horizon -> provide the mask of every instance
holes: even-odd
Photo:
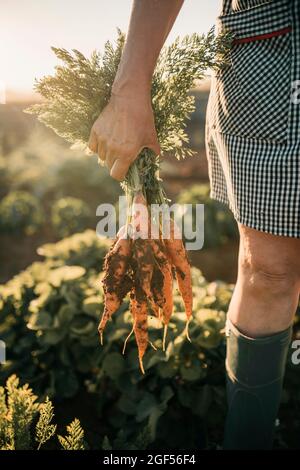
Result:
[[[116,28],[120,27],[123,31],[127,31],[131,10],[132,0],[87,0],[83,2],[67,0],[62,4],[59,0],[45,0],[42,5],[36,0],[10,0],[7,4],[1,5],[0,32],[0,61],[2,68],[0,75],[0,85],[7,91],[7,95],[24,96],[34,94],[33,86],[35,78],[40,78],[44,75],[53,73],[57,60],[51,50],[51,46],[62,47],[69,49],[76,48],[88,56],[95,49],[102,50],[105,42],[116,38]],[[170,44],[177,36],[183,36],[194,32],[205,33],[213,26],[218,9],[219,0],[212,0],[209,4],[203,5],[199,4],[199,0],[186,0],[178,17],[167,39],[166,44]],[[105,17],[102,23],[103,14],[105,10]]]

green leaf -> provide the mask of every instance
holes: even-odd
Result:
[[[150,358],[145,360],[145,371],[147,368],[147,370],[162,362],[162,361],[165,362],[166,358],[166,353],[160,350],[158,350],[147,356]]]
[[[217,331],[212,331],[208,329],[205,329],[196,339],[198,345],[205,349],[213,349],[218,347],[221,342],[223,338],[223,336]]]
[[[124,359],[122,355],[116,352],[112,352],[114,353],[109,353],[104,359],[102,364],[102,368],[103,370],[111,379],[116,380],[124,371],[125,367],[125,363]]]
[[[85,275],[86,270],[83,267],[79,266],[63,266],[53,270],[49,273],[48,281],[51,284],[55,287],[59,287],[60,286],[62,282],[69,282],[81,278]]]
[[[180,365],[180,372],[181,376],[184,380],[193,382],[198,380],[203,376],[203,372],[200,365],[200,361],[195,360],[193,361],[187,361],[184,363]]]
[[[166,362],[160,362],[157,367],[158,372],[161,377],[164,378],[169,378],[173,377],[177,374],[178,370],[178,367],[175,361],[175,359],[176,358],[172,357]]]
[[[42,312],[35,313],[30,316],[27,325],[28,328],[32,330],[47,330],[51,328],[53,320],[50,314],[44,311],[40,311]]]
[[[82,308],[85,313],[97,319],[99,318],[103,307],[103,303],[99,296],[92,296],[85,299],[84,300]]]
[[[147,392],[146,392],[139,403],[138,402],[136,420],[139,422],[143,421],[146,417],[150,416],[153,411],[157,408],[158,404],[156,398],[151,394]]]
[[[119,401],[118,402],[118,408],[124,413],[130,415],[136,415],[137,411],[138,403],[134,400],[128,395],[126,394],[122,394]]]
[[[76,418],[75,418],[70,425],[67,426],[67,435],[64,437],[58,435],[58,439],[61,445],[64,450],[84,450],[84,432],[81,426],[80,421]]]
[[[174,393],[173,389],[169,386],[165,386],[162,390],[160,397],[163,403],[167,403],[174,395]]]
[[[54,416],[53,406],[51,402],[47,396],[44,403],[40,405],[40,414],[39,419],[36,425],[35,432],[35,439],[38,443],[38,449],[50,439],[55,434],[57,426],[51,423]]]
[[[61,329],[57,328],[57,329],[48,330],[44,331],[42,335],[39,337],[40,341],[44,344],[55,345],[62,341],[66,334],[67,334],[67,330],[62,328]]]
[[[76,311],[69,305],[63,305],[59,310],[57,314],[57,318],[60,325],[63,326],[64,326],[70,323],[76,313]]]
[[[95,332],[97,329],[94,321],[91,320],[90,317],[84,315],[80,315],[80,316],[75,317],[70,326],[70,332],[75,335],[78,336],[87,336]]]
[[[158,405],[158,406],[152,408],[151,414],[150,414],[148,422],[149,431],[150,431],[151,440],[154,440],[156,435],[156,430],[158,421],[161,416],[166,412],[169,400],[174,396],[174,391],[169,386],[165,386],[167,387],[164,387],[161,393],[161,401]]]

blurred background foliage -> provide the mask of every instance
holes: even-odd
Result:
[[[126,354],[122,355],[123,343],[132,326],[127,301],[115,315],[107,330],[104,347],[100,347],[97,331],[97,325],[104,301],[99,290],[101,275],[101,261],[108,247],[107,241],[98,239],[92,230],[64,240],[65,252],[61,247],[55,252],[56,245],[41,247],[40,252],[44,254],[45,260],[33,264],[0,288],[1,314],[1,337],[7,343],[8,360],[1,370],[2,381],[15,372],[24,382],[29,382],[40,395],[47,395],[58,403],[82,393],[90,393],[101,421],[100,431],[115,439],[120,428],[126,429],[126,439],[146,425],[151,429],[151,441],[174,447],[188,444],[188,440],[183,443],[181,433],[171,439],[169,430],[185,409],[184,417],[199,429],[194,436],[194,444],[205,446],[205,434],[201,417],[208,415],[216,428],[220,425],[224,406],[221,399],[224,389],[223,363],[224,351],[223,333],[225,318],[225,310],[231,295],[231,287],[221,282],[207,283],[196,267],[193,272],[194,294],[196,299],[194,320],[191,326],[192,344],[186,341],[182,333],[186,322],[180,297],[175,290],[175,315],[168,332],[168,345],[166,353],[162,353],[162,329],[154,318],[150,323],[151,342],[160,350],[154,351],[150,347],[145,360],[146,376],[140,374],[136,345],[133,338],[128,344]],[[83,263],[77,258],[77,265],[72,265],[72,252],[78,253],[84,252]],[[157,427],[157,421],[165,415],[165,425]],[[84,412],[84,406],[76,411],[79,416]],[[219,413],[215,416],[217,403],[219,403]],[[86,259],[96,260],[92,263],[85,263]],[[172,400],[174,406],[169,409],[168,404]],[[192,432],[188,439],[192,439]]]
[[[0,107],[0,208],[0,283],[5,281],[37,259],[37,248],[47,242],[54,242],[73,233],[82,231],[88,228],[95,229],[97,224],[96,209],[99,204],[109,202],[116,203],[121,192],[119,184],[110,178],[106,169],[99,166],[96,157],[86,155],[78,149],[72,149],[60,138],[37,122],[35,118],[22,112],[30,103],[9,103]],[[201,269],[207,278],[211,280],[219,278],[233,282],[236,274],[237,236],[235,223],[228,209],[224,206],[209,199],[208,176],[204,145],[205,108],[208,95],[208,88],[205,84],[201,89],[195,89],[196,110],[187,126],[191,147],[199,155],[179,162],[171,155],[166,157],[162,165],[162,173],[168,195],[173,202],[205,203],[205,240],[204,249],[199,252],[191,253],[193,264]]]
[[[42,225],[44,217],[42,207],[38,198],[28,192],[22,191],[10,191],[0,202],[0,230],[5,233],[9,233],[13,234],[20,233],[27,235],[31,235],[37,232]]]
[[[185,316],[181,298],[174,287],[175,312],[168,331],[166,352],[162,351],[162,328],[155,317],[150,320],[150,337],[156,351],[149,346],[144,362],[146,375],[140,373],[135,340],[131,337],[123,356],[122,351],[124,341],[132,327],[131,315],[128,310],[128,301],[124,302],[107,327],[103,347],[100,346],[97,331],[98,320],[103,308],[103,299],[100,288],[102,262],[111,242],[98,238],[92,229],[57,242],[40,247],[39,252],[43,260],[35,262],[0,287],[0,337],[6,342],[8,357],[0,372],[0,379],[3,384],[11,374],[17,374],[23,383],[27,381],[42,401],[48,395],[55,405],[57,422],[62,424],[77,417],[84,427],[89,448],[99,448],[100,441],[112,448],[136,448],[137,436],[147,430],[147,448],[168,448],[173,449],[214,448],[221,444],[224,418],[226,409],[224,368],[225,346],[224,328],[227,309],[234,285],[219,281],[208,282],[197,267],[193,269],[194,315],[190,326],[191,344],[184,336]],[[277,435],[276,445],[280,447],[298,447],[295,438],[300,430],[300,425],[292,410],[300,407],[299,378],[290,360]],[[299,317],[296,318],[294,335],[299,338]],[[292,423],[293,433],[287,432]]]
[[[96,157],[84,155],[78,150],[72,149],[50,131],[41,127],[32,116],[23,114],[21,110],[31,103],[0,105],[0,274],[0,338],[7,343],[7,364],[0,366],[0,382],[2,386],[12,374],[17,374],[21,384],[28,383],[43,404],[48,394],[55,406],[55,420],[60,434],[65,434],[65,425],[79,417],[85,432],[85,445],[90,448],[123,449],[161,448],[178,449],[214,448],[221,444],[225,411],[225,391],[224,368],[225,345],[224,330],[226,312],[235,280],[238,245],[236,226],[231,214],[223,205],[210,200],[204,144],[204,120],[208,88],[195,90],[197,111],[187,125],[192,148],[198,152],[198,156],[178,162],[171,155],[164,160],[162,170],[167,192],[173,202],[205,204],[205,242],[202,251],[190,253],[193,265],[194,317],[191,326],[192,343],[187,342],[182,335],[184,324],[183,306],[179,295],[174,291],[176,313],[169,327],[167,352],[161,352],[162,331],[154,318],[150,323],[151,340],[158,350],[149,349],[145,358],[146,375],[142,376],[139,370],[135,340],[129,341],[125,355],[121,355],[123,343],[132,326],[128,303],[124,303],[107,328],[103,348],[98,344],[97,325],[103,306],[100,284],[103,259],[110,242],[96,236],[96,207],[103,202],[116,202],[121,192],[118,184],[109,178],[106,169],[98,166]],[[300,422],[294,415],[300,406],[299,375],[290,360],[276,439],[276,447],[299,447]],[[0,428],[6,425],[8,410],[0,412]],[[59,441],[54,437],[46,443],[46,448],[59,447]],[[294,332],[295,337],[300,337],[298,316]],[[18,396],[16,380],[10,379],[14,385],[14,393]]]

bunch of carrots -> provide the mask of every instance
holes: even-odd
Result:
[[[122,227],[105,260],[105,275],[103,281],[105,296],[105,306],[99,329],[101,340],[106,323],[118,309],[124,297],[129,293],[134,332],[138,346],[140,366],[144,373],[143,359],[148,343],[147,319],[149,314],[158,316],[164,326],[163,345],[165,349],[167,328],[173,309],[172,291],[173,275],[177,278],[178,287],[184,301],[187,318],[187,326],[192,314],[191,272],[186,252],[174,221],[171,220],[170,237],[164,235],[160,222],[156,220],[158,228],[156,237],[150,237],[146,227],[148,222],[153,225],[149,209],[152,204],[168,204],[159,176],[160,158],[148,149],[143,149],[131,167],[122,186],[128,198],[130,211],[126,225]],[[108,103],[125,42],[125,36],[119,29],[116,43],[106,42],[103,54],[96,51],[88,59],[79,50],[52,49],[61,63],[57,66],[54,74],[43,77],[35,83],[35,89],[44,99],[25,111],[37,115],[38,119],[75,147],[86,148],[92,124]],[[162,49],[152,78],[151,95],[157,133],[163,155],[171,152],[178,159],[195,153],[187,145],[189,139],[185,129],[187,119],[195,109],[194,97],[189,93],[196,81],[201,80],[208,68],[218,70],[227,67],[232,38],[227,31],[216,36],[212,30],[206,35],[194,34],[176,39],[172,44]],[[145,208],[144,215],[137,209],[138,205]]]
[[[188,325],[192,315],[192,295],[191,270],[186,251],[180,236],[180,232],[173,219],[169,218],[167,222],[169,223],[168,238],[162,238],[163,231],[159,228],[157,238],[151,238],[151,219],[146,199],[141,190],[134,195],[130,222],[119,230],[117,237],[105,259],[104,268],[105,274],[102,282],[105,295],[104,311],[99,326],[100,341],[103,343],[103,332],[108,321],[119,308],[125,296],[129,293],[130,303],[130,310],[133,320],[133,327],[124,344],[123,354],[128,340],[134,332],[138,348],[138,356],[141,370],[144,374],[143,358],[149,343],[153,346],[148,337],[148,315],[155,315],[162,323],[164,327],[163,342],[163,351],[165,348],[167,329],[173,310],[173,276],[177,278],[178,287],[183,299],[187,319],[186,334],[189,340]]]

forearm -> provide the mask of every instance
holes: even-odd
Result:
[[[134,0],[127,37],[119,67],[113,86],[113,93],[118,94],[127,93],[147,92],[150,90],[152,75],[161,49],[170,31],[181,8],[184,0]]]

